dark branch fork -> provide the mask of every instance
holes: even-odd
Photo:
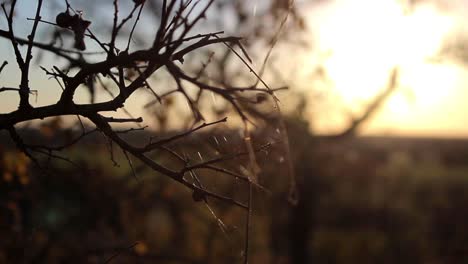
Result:
[[[29,87],[29,73],[30,65],[32,58],[32,51],[34,40],[36,33],[39,21],[41,19],[40,14],[42,8],[42,4],[43,0],[37,0],[37,9],[32,29],[30,35],[28,35],[27,50],[25,59],[22,56],[18,47],[18,43],[15,38],[13,27],[13,19],[15,7],[17,1],[13,0],[11,4],[10,12],[8,15],[4,4],[1,4],[8,22],[8,27],[9,29],[8,34],[14,49],[18,64],[21,71],[21,81],[19,87],[20,102],[19,109],[23,110],[27,110],[31,108],[29,101],[30,88]]]
[[[0,92],[7,91],[18,92],[20,99],[18,109],[10,113],[0,114],[0,130],[7,130],[18,147],[40,167],[40,161],[32,153],[44,155],[48,157],[73,162],[57,153],[77,143],[87,136],[99,130],[112,143],[121,148],[135,176],[131,158],[136,158],[154,171],[169,177],[193,191],[206,202],[208,196],[248,210],[248,223],[251,217],[252,191],[253,186],[261,187],[249,177],[218,166],[227,161],[244,156],[251,158],[254,152],[261,151],[271,146],[268,144],[254,148],[249,141],[246,151],[227,155],[195,164],[191,164],[177,153],[169,148],[169,144],[191,135],[199,130],[227,122],[227,117],[213,122],[205,122],[177,135],[151,142],[143,146],[136,146],[123,139],[120,134],[136,131],[141,129],[116,130],[110,124],[119,123],[142,123],[143,119],[134,117],[124,118],[111,116],[105,117],[100,112],[110,112],[122,109],[129,98],[140,88],[148,88],[160,103],[167,96],[176,92],[181,93],[189,104],[196,124],[204,119],[198,106],[202,91],[208,91],[218,95],[230,104],[239,117],[246,123],[251,122],[239,102],[258,103],[244,98],[242,94],[252,93],[269,95],[275,98],[274,91],[284,88],[272,89],[267,85],[249,64],[251,60],[242,44],[240,37],[222,36],[223,31],[189,36],[192,29],[204,19],[208,10],[214,1],[170,0],[163,0],[160,24],[150,48],[129,52],[131,40],[145,4],[144,1],[137,1],[127,16],[119,21],[119,0],[113,0],[114,14],[110,42],[103,44],[88,27],[83,35],[95,41],[107,56],[102,61],[91,63],[87,61],[85,56],[90,53],[69,50],[49,44],[34,41],[39,22],[56,25],[41,19],[42,0],[38,0],[32,30],[26,39],[17,37],[14,32],[14,14],[17,1],[13,0],[9,6],[2,4],[2,8],[8,23],[8,30],[0,30],[0,37],[7,39],[13,47],[21,77],[19,87],[1,87]],[[225,45],[240,58],[247,68],[258,80],[255,85],[246,87],[234,87],[221,80],[219,86],[207,83],[201,77],[206,65],[193,77],[178,64],[184,63],[184,57],[200,49],[217,44]],[[57,80],[63,90],[57,103],[45,106],[36,107],[30,104],[29,96],[32,91],[29,84],[31,62],[33,57],[33,49],[38,49],[58,56],[79,69],[72,77],[67,71],[54,66],[52,70],[43,69],[46,75]],[[82,128],[82,133],[70,142],[59,146],[32,145],[24,142],[15,126],[26,121],[72,115],[78,117]],[[248,185],[249,195],[247,204],[206,189],[195,173],[199,170],[208,170],[242,180]],[[112,98],[105,102],[82,104],[75,104],[74,99],[76,90],[92,78],[102,85],[104,76],[118,87],[118,94],[114,96],[105,86]],[[177,84],[177,88],[160,96],[148,83],[148,79],[162,68],[166,69]],[[180,169],[171,169],[151,159],[148,154],[157,149],[167,151],[184,164]],[[122,27],[136,15],[126,46],[121,52],[116,46]],[[187,82],[199,90],[197,99],[192,99],[186,91]],[[96,128],[86,132],[80,117],[84,117],[91,121]],[[21,53],[19,45],[26,45],[25,57]],[[136,78],[126,76],[129,71],[137,72]],[[67,10],[75,11],[66,0]],[[4,62],[0,67],[1,73],[8,62]],[[241,53],[236,52],[234,47],[240,47]],[[189,180],[187,175],[191,175],[194,181]],[[247,224],[247,239],[250,226]],[[265,87],[256,87],[260,83]],[[246,260],[249,255],[245,252]]]
[[[40,157],[47,157],[46,167],[51,159],[58,159],[79,166],[70,159],[61,155],[61,151],[71,147],[90,135],[99,131],[107,140],[111,160],[117,165],[113,152],[120,147],[133,175],[138,180],[133,162],[135,159],[155,172],[166,176],[190,190],[194,201],[204,202],[216,219],[220,222],[207,203],[215,199],[243,209],[246,213],[244,263],[249,263],[249,240],[252,223],[254,188],[264,189],[257,181],[258,168],[256,162],[256,153],[271,147],[272,143],[259,146],[253,144],[248,126],[254,123],[249,119],[256,116],[254,111],[249,111],[249,104],[261,103],[268,96],[273,99],[276,111],[280,111],[279,102],[274,92],[284,89],[271,87],[262,79],[270,57],[292,8],[294,0],[289,0],[289,9],[272,40],[271,45],[257,74],[252,64],[252,60],[241,42],[243,38],[232,36],[223,36],[223,31],[192,35],[192,29],[206,17],[207,11],[215,0],[159,0],[162,6],[159,27],[150,46],[145,49],[130,49],[132,38],[145,6],[145,0],[134,0],[135,5],[126,16],[120,16],[119,0],[113,0],[113,19],[109,43],[102,42],[89,28],[81,35],[97,43],[99,50],[92,52],[66,49],[53,43],[45,44],[34,40],[39,24],[54,27],[59,25],[41,18],[42,0],[38,0],[34,18],[28,18],[33,24],[30,33],[26,38],[16,36],[14,29],[14,17],[17,0],[1,5],[8,26],[6,30],[0,30],[0,37],[9,41],[12,46],[21,77],[18,87],[0,87],[0,96],[8,92],[17,93],[20,99],[18,109],[12,112],[0,115],[0,130],[5,130],[20,151],[29,157],[37,167],[44,170]],[[244,123],[244,151],[223,155],[193,163],[185,156],[172,149],[173,144],[201,130],[212,128],[228,121],[225,117],[213,122],[206,122],[200,109],[202,92],[209,92],[223,99]],[[156,99],[142,107],[151,107],[157,104],[163,106],[164,100],[176,93],[181,94],[190,107],[194,121],[186,131],[172,136],[157,139],[153,138],[146,144],[138,145],[130,143],[121,135],[145,129],[142,118],[132,116],[124,107],[127,101],[140,89],[147,89]],[[82,132],[70,141],[52,146],[28,144],[23,139],[17,126],[22,122],[60,116],[77,116]],[[50,69],[42,68],[46,76],[53,78],[61,85],[62,92],[57,103],[38,107],[30,104],[29,97],[41,90],[31,88],[29,82],[33,50],[40,50],[65,60],[69,65],[61,69],[55,66]],[[220,79],[211,79],[205,71],[209,63],[218,59],[212,55],[196,74],[191,73],[181,65],[188,56],[213,45],[225,46],[226,51],[219,62]],[[202,182],[203,178],[196,175],[204,170],[239,180],[248,191],[243,201],[237,200],[209,189]],[[353,135],[361,124],[371,116],[398,85],[398,68],[391,75],[386,89],[372,102],[361,116],[353,118],[348,129],[332,139]],[[225,63],[229,56],[235,56],[240,60],[248,73],[255,77],[255,83],[246,87],[230,85]],[[111,100],[97,103],[76,104],[74,100],[76,91],[83,85],[88,86],[91,81],[109,93]],[[158,90],[159,86],[149,81],[158,71],[166,71],[175,83],[175,87]],[[248,169],[240,173],[222,166],[240,158],[248,162]],[[178,167],[173,168],[151,157],[162,152],[177,160]],[[291,200],[296,200],[295,181],[293,176],[290,182]],[[105,58],[98,62],[88,62],[91,54],[103,54]],[[112,127],[116,124],[138,124],[138,128]],[[129,35],[124,37],[122,27],[132,23]],[[116,95],[108,89],[105,80],[118,88]],[[86,129],[81,118],[88,120],[94,125],[93,129]],[[81,15],[65,0],[67,7],[66,13],[71,9],[81,20]],[[108,114],[122,109],[128,117]],[[117,48],[119,38],[125,38],[126,46]],[[194,88],[198,93],[193,99],[188,88]],[[0,66],[0,75],[3,71],[8,64],[5,60]],[[281,134],[286,134],[284,123],[280,120]],[[288,170],[292,176],[293,169],[290,161]],[[290,149],[285,141],[286,157]]]

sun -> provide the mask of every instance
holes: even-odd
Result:
[[[408,121],[415,111],[419,112],[439,106],[443,103],[443,99],[447,98],[456,85],[458,80],[457,72],[449,66],[430,62],[430,58],[434,56],[439,52],[445,38],[453,29],[455,23],[453,18],[440,12],[435,6],[429,4],[418,6],[412,13],[407,12],[399,1],[385,0],[378,1],[372,0],[363,0],[359,1],[346,0],[334,2],[311,14],[315,16],[311,21],[311,27],[317,41],[315,48],[320,52],[329,54],[321,63],[326,72],[330,85],[330,91],[336,93],[341,97],[341,101],[353,112],[359,112],[368,101],[385,87],[392,69],[399,68],[400,76],[398,83],[399,88],[380,111],[378,121],[385,127],[390,120],[395,126],[399,119],[408,127],[419,124]]]

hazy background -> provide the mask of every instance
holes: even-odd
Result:
[[[465,115],[468,82],[467,23],[468,1],[326,0],[296,0],[296,14],[291,14],[269,61],[265,79],[272,86],[288,85],[290,90],[278,92],[283,118],[267,116],[277,110],[269,101],[254,106],[267,117],[252,132],[252,143],[273,142],[271,149],[258,153],[259,182],[269,190],[255,189],[250,258],[251,263],[341,263],[345,264],[380,263],[468,263],[468,212],[468,119]],[[97,133],[61,153],[80,166],[52,159],[48,173],[43,173],[23,154],[17,150],[6,132],[0,132],[0,263],[15,263],[20,259],[27,263],[104,263],[115,254],[120,253],[111,263],[241,263],[244,240],[245,211],[210,199],[211,210],[203,203],[195,203],[187,189],[134,160],[137,181],[124,155],[116,150],[115,163],[111,161],[108,140]],[[286,3],[279,0],[224,0],[228,8],[210,12],[207,22],[194,32],[204,32],[225,28],[226,33],[244,36],[255,70],[259,69],[284,13],[269,12],[271,2]],[[173,99],[171,104],[156,104],[142,112],[142,106],[155,99],[142,90],[124,106],[135,116],[143,116],[151,128],[126,135],[125,139],[138,144],[153,136],[161,138],[178,133],[189,123],[182,118],[187,112],[187,103]],[[195,162],[242,150],[245,141],[230,113],[221,111],[221,115],[229,115],[229,123],[212,130],[200,131],[168,147]],[[80,127],[76,120],[46,119],[18,130],[26,143],[55,145],[68,142],[79,134]],[[93,22],[90,29],[107,41],[112,23],[111,1],[75,0],[71,4]],[[198,174],[211,190],[245,201],[246,189],[244,183],[207,171]],[[31,88],[40,91],[36,101],[33,95],[30,100],[35,106],[55,103],[60,95],[60,87],[36,68],[32,73]],[[0,75],[0,86],[18,86],[19,75],[9,42],[0,40],[0,59],[11,62]],[[388,87],[390,76],[397,71],[395,89],[358,128],[357,134],[338,135],[366,112],[371,104]],[[158,19],[148,9],[137,29],[133,48],[142,47],[157,29]],[[16,32],[25,36],[32,24],[25,19],[34,15],[33,1],[19,0]],[[229,81],[243,84],[253,77],[233,55],[229,60]],[[46,1],[42,19],[53,21],[57,13],[65,11],[63,1]],[[0,112],[15,111],[19,101],[16,93],[1,93]],[[299,200],[295,207],[288,201],[290,177],[289,167],[298,184]],[[53,65],[65,66],[65,62],[50,56],[36,54],[34,62],[47,68]],[[223,167],[242,174],[246,171],[243,159],[222,163]],[[176,166],[170,156],[159,150],[150,157],[169,166]],[[49,42],[52,29],[50,25],[40,24],[39,42]],[[173,85],[163,73],[155,73],[154,84],[166,89]],[[80,87],[75,98],[78,103],[89,103],[90,96],[86,87]],[[238,3],[249,19],[239,27],[239,15],[231,3]],[[186,60],[187,66],[199,67],[204,55],[196,55]],[[208,96],[206,106],[222,104],[221,99]],[[97,101],[109,100],[110,96],[98,88]],[[207,73],[217,77],[218,63],[207,68]],[[124,14],[134,3],[122,0],[121,10]],[[100,49],[88,40],[88,52]],[[287,133],[279,129],[281,121],[287,126]],[[5,29],[7,24],[2,16],[0,28]],[[91,60],[103,59],[103,55],[92,55]],[[282,142],[290,142],[290,151],[285,148]],[[212,48],[220,55],[223,49]]]

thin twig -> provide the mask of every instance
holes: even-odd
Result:
[[[9,62],[5,60],[0,67],[0,74],[2,72],[5,67],[8,63]]]
[[[110,263],[113,259],[117,257],[124,251],[130,250],[131,249],[138,245],[140,242],[136,241],[138,242],[135,242],[129,246],[124,248],[122,248],[115,253],[104,262],[104,264],[106,264]]]

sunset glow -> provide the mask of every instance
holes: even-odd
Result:
[[[464,121],[460,108],[455,116],[453,110],[456,98],[468,94],[459,88],[466,82],[466,75],[461,67],[448,63],[440,63],[435,60],[444,42],[456,27],[456,18],[439,10],[437,6],[430,4],[419,5],[410,11],[399,1],[390,0],[380,1],[364,0],[360,1],[339,1],[324,4],[312,10],[310,22],[318,54],[327,54],[321,63],[330,87],[328,87],[330,93],[336,94],[349,112],[359,114],[368,102],[386,86],[391,69],[399,68],[398,87],[385,104],[363,130],[363,134],[380,134],[385,133],[447,136],[462,136],[468,129],[459,123]],[[339,130],[350,120],[346,118],[339,119],[327,117],[313,127],[323,133]]]

